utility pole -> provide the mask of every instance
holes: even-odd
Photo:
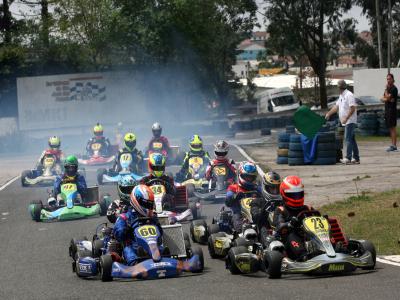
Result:
[[[380,18],[380,13],[379,0],[375,0],[376,16],[377,24],[378,42],[379,63],[379,65],[381,69],[383,67],[382,62],[383,64],[382,53],[382,44],[381,37]]]
[[[391,0],[388,0],[388,39],[387,43],[388,43],[387,49],[388,63],[387,67],[388,69],[388,73],[390,73],[391,65],[391,59],[393,47],[392,44],[392,9]]]

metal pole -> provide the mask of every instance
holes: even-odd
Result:
[[[388,47],[387,51],[388,59],[388,73],[390,73],[391,65],[392,49],[393,51],[392,40],[392,9],[391,0],[388,0]]]
[[[379,62],[380,69],[381,68],[383,67],[382,62],[383,62],[382,55],[382,45],[381,38],[380,19],[380,13],[379,0],[375,0],[376,16],[377,25],[378,43]]]

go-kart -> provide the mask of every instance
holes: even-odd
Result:
[[[162,226],[163,233],[162,236],[157,226],[150,224],[146,224],[138,226],[131,231],[132,239],[136,240],[139,246],[137,253],[139,257],[139,262],[131,266],[127,265],[122,253],[123,245],[113,238],[112,228],[107,226],[107,224],[101,224],[97,229],[92,241],[85,239],[72,239],[69,248],[69,253],[73,260],[72,265],[73,272],[79,277],[91,277],[99,275],[102,281],[110,281],[116,278],[147,279],[165,278],[178,276],[184,272],[201,273],[204,268],[204,261],[202,249],[198,247],[192,247],[188,236],[183,233],[182,229],[182,225],[178,224]]]
[[[97,181],[99,185],[110,184],[116,184],[123,177],[128,175],[132,177],[136,180],[138,181],[143,177],[139,175],[132,172],[131,171],[130,167],[133,159],[131,153],[123,153],[120,157],[120,161],[119,161],[121,168],[121,169],[118,173],[108,170],[104,168],[101,168],[97,170]]]
[[[325,216],[321,216],[319,212],[315,211],[308,211],[299,216],[297,220],[302,220],[297,230],[303,233],[305,246],[308,255],[300,260],[294,260],[287,257],[284,244],[281,241],[272,239],[267,248],[264,248],[260,243],[251,245],[242,245],[234,247],[230,249],[226,260],[226,265],[232,274],[245,273],[251,273],[261,270],[266,271],[270,278],[280,278],[282,274],[308,274],[312,275],[325,274],[336,274],[353,272],[358,268],[370,270],[374,269],[376,261],[376,253],[374,245],[370,242],[365,240],[346,240],[336,219]]]
[[[58,164],[55,155],[50,153],[45,153],[43,160],[43,170],[32,169],[34,170],[26,170],[22,172],[21,177],[21,183],[23,187],[32,186],[49,186],[53,185],[57,175],[61,174],[62,170],[60,164]]]
[[[61,221],[85,218],[106,215],[107,209],[110,203],[110,197],[102,197],[99,199],[98,187],[96,186],[88,188],[88,194],[84,202],[80,197],[77,190],[77,185],[73,183],[66,183],[61,186],[61,193],[58,200],[52,197],[50,192],[48,204],[43,204],[42,201],[33,201],[29,206],[29,211],[33,220],[38,222],[43,221],[43,222],[50,221]]]
[[[189,166],[187,179],[180,184],[186,186],[188,193],[189,197],[194,196],[194,191],[203,192],[201,191],[207,192],[209,184],[208,180],[205,177],[206,173],[206,169],[209,163],[209,159],[201,157],[196,156],[189,158],[188,164]],[[176,178],[179,179],[181,178]]]
[[[180,164],[181,158],[180,147],[178,146],[170,146],[171,150],[169,156],[165,149],[163,149],[163,144],[160,142],[155,141],[152,144],[145,152],[145,156],[144,160],[147,162],[151,154],[155,153],[159,153],[163,155],[166,159],[168,165]]]
[[[82,155],[84,156],[77,155],[78,159],[78,162],[83,165],[93,166],[100,165],[104,165],[109,164],[113,162],[115,158],[114,154],[118,151],[118,146],[116,145],[111,145],[109,151],[109,155],[105,156],[101,154],[101,148],[104,146],[100,143],[92,143],[91,148],[93,153],[90,155]]]

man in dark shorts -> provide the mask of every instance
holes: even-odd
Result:
[[[382,98],[381,99],[385,104],[385,116],[386,126],[389,128],[392,145],[385,151],[391,152],[392,151],[397,151],[397,134],[396,130],[397,120],[397,102],[398,92],[397,88],[394,84],[394,79],[393,74],[388,73],[387,78],[387,85]]]

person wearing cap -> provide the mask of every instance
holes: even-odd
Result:
[[[355,132],[357,121],[357,105],[353,93],[348,90],[346,82],[343,80],[338,81],[338,86],[340,93],[339,98],[334,106],[327,113],[324,117],[328,120],[333,114],[338,113],[340,122],[345,128],[346,155],[346,157],[340,160],[344,164],[360,164],[359,150],[356,141],[355,136]]]

